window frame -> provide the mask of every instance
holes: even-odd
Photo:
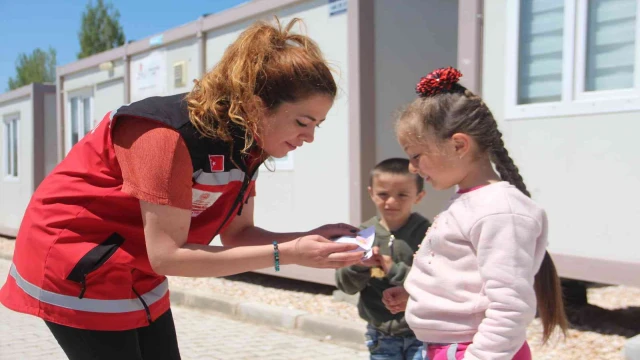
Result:
[[[625,97],[640,96],[640,55],[638,41],[640,38],[640,4],[636,6],[636,26],[635,33],[636,41],[635,48],[634,75],[633,88],[627,89],[620,89],[593,91],[585,91],[586,83],[587,50],[588,32],[588,0],[578,0],[576,8],[576,26],[577,30],[576,35],[575,52],[576,50],[575,58],[576,64],[575,68],[581,70],[576,73],[575,79],[576,83],[576,89],[575,98],[578,100],[590,100],[607,99],[611,100]]]
[[[78,105],[76,110],[78,131],[78,142],[88,133],[92,130],[95,124],[93,124],[94,114],[94,96],[93,89],[84,89],[82,90],[68,92],[65,107],[66,107],[65,126],[65,132],[66,138],[65,142],[67,154],[74,145],[76,144],[72,142],[72,126],[71,115],[72,117],[71,104],[74,99],[78,99]],[[89,99],[89,116],[90,120],[89,129],[85,129],[85,108],[84,104],[86,99]]]
[[[507,0],[506,60],[505,109],[505,119],[510,120],[591,114],[624,112],[640,110],[640,4],[636,10],[636,35],[634,71],[634,87],[630,89],[623,89],[596,91],[584,91],[586,72],[586,59],[588,12],[588,0],[564,0],[562,87],[560,101],[529,104],[518,104],[519,70],[520,0]]]
[[[3,151],[3,172],[4,180],[9,181],[14,181],[19,180],[21,172],[20,165],[20,118],[19,114],[11,114],[3,117],[3,144],[4,142]],[[16,148],[15,160],[15,164],[12,164],[12,158],[13,152],[12,148]],[[12,137],[12,129],[15,129],[15,145],[13,144]]]

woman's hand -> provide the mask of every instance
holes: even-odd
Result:
[[[309,267],[320,268],[339,268],[348,266],[359,263],[364,254],[364,251],[351,252],[359,247],[355,244],[337,243],[318,235],[307,235],[291,241],[280,244],[281,259],[283,264],[295,264]]]
[[[396,286],[383,291],[383,295],[382,302],[386,307],[392,314],[396,314],[405,311],[409,297],[408,292],[401,286]]]
[[[344,236],[354,236],[361,230],[358,228],[347,224],[341,223],[336,224],[330,224],[324,225],[308,232],[309,235],[319,235],[327,239],[331,239]]]

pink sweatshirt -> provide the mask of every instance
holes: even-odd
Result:
[[[415,258],[412,268],[404,285],[410,295],[406,313],[406,320],[419,339],[428,343],[449,343],[472,342],[466,351],[464,359],[489,359],[494,360],[511,359],[521,347],[526,339],[526,329],[536,314],[536,299],[533,287],[534,279],[542,261],[547,244],[547,219],[545,211],[508,182],[498,182],[467,193],[457,194],[453,197],[447,209],[435,218]]]

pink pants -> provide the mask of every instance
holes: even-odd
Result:
[[[471,343],[458,343],[460,344],[436,345],[428,345],[425,359],[432,360],[459,360],[463,359],[465,351]],[[521,349],[517,352],[513,358],[513,360],[532,360],[531,352],[527,342],[525,342]]]

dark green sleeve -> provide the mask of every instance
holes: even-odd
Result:
[[[394,263],[390,269],[387,275],[389,282],[393,285],[399,286],[403,284],[411,268],[411,267],[403,262]]]
[[[358,293],[366,287],[371,277],[371,272],[369,267],[353,265],[352,266],[341,268],[336,271],[336,284],[338,288],[345,293],[352,295]]]

